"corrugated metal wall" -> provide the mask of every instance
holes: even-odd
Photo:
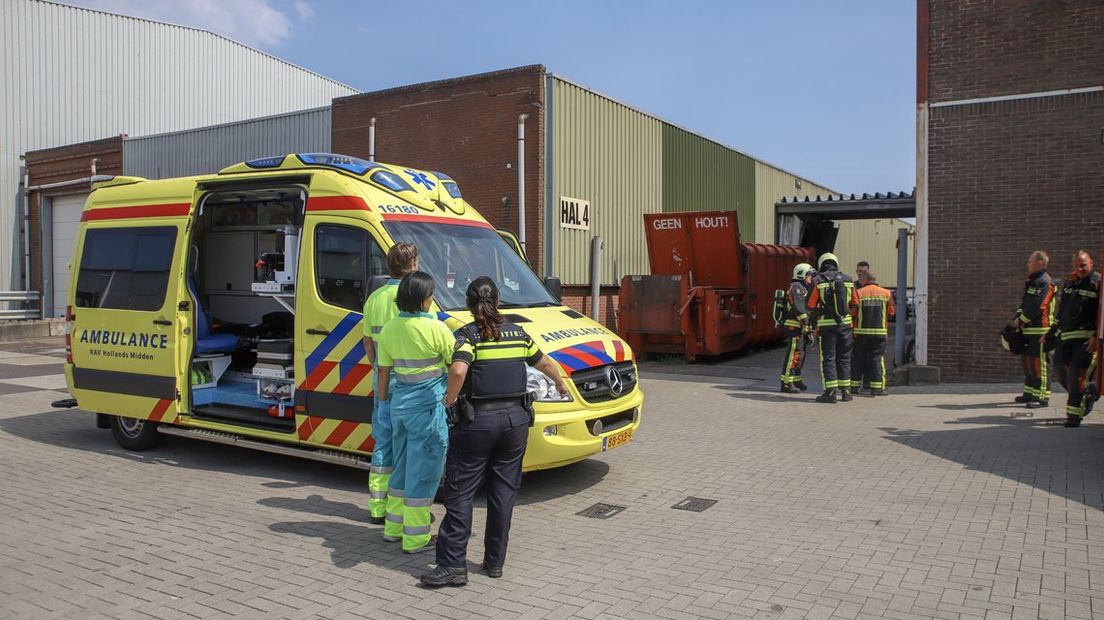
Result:
[[[327,107],[301,112],[203,128],[194,130],[128,139],[123,144],[123,174],[152,178],[164,178],[217,172],[226,166],[261,157],[296,152],[328,152],[331,144],[331,109]]]
[[[18,156],[29,151],[121,134],[148,135],[329,105],[333,97],[355,94],[356,90],[210,32],[34,0],[4,0],[0,7],[0,99],[3,116],[0,137],[0,290],[18,284],[18,231],[21,212],[16,198],[19,180]]]
[[[663,211],[670,212],[714,210],[737,210],[741,231],[754,231],[756,202],[755,161],[743,154],[675,126],[665,123],[663,131]]]
[[[563,80],[553,79],[551,98],[552,114],[552,203],[546,207],[552,209],[551,228],[553,272],[566,286],[589,283],[589,240],[597,234],[604,239],[602,284],[618,284],[622,275],[648,272],[647,252],[643,230],[643,213],[661,212],[663,204],[663,123],[652,117]],[[589,231],[560,228],[558,211],[560,196],[589,200],[592,207],[592,223]]]
[[[871,264],[871,269],[877,276],[879,286],[890,288],[897,287],[897,231],[902,228],[912,230],[912,226],[900,220],[888,219],[878,220],[855,220],[839,222],[839,233],[837,237],[835,252],[842,264],[843,270],[853,276],[856,263],[861,260],[865,260]],[[909,252],[908,285],[912,287],[913,269],[913,253]]]
[[[897,230],[911,226],[899,220],[881,219],[876,220],[852,220],[839,222],[839,232],[834,253],[840,258],[845,272],[854,275],[854,266],[860,259],[869,262],[877,275],[879,284],[886,287],[895,287],[897,280],[897,256],[896,252]],[[756,161],[756,206],[755,241],[762,243],[774,243],[776,239],[775,222],[775,203],[785,197],[826,196],[837,192],[801,178],[801,188],[795,182],[799,177],[770,165]],[[909,267],[910,287],[912,274],[912,257],[909,253]]]
[[[758,243],[776,243],[775,203],[785,197],[799,196],[803,198],[807,196],[828,195],[834,191],[765,163],[755,161],[756,215],[754,227],[749,233],[754,235],[754,241]],[[796,182],[800,180],[800,188]]]

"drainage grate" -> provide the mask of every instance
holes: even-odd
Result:
[[[575,514],[590,518],[605,519],[609,518],[625,510],[627,507],[601,503],[597,503]]]
[[[687,497],[687,498],[675,504],[670,508],[681,510],[696,512],[702,512],[717,503],[717,500],[713,500],[693,497]]]

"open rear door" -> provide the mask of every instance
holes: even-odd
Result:
[[[188,347],[184,334],[190,334],[188,308],[180,305],[188,300],[184,284],[190,203],[166,205],[138,206],[84,211],[73,263],[69,301],[71,316],[72,394],[85,409],[160,422],[172,422],[181,409],[189,372],[180,365]]]

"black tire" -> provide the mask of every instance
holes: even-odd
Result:
[[[154,448],[160,443],[161,435],[157,430],[158,423],[138,419],[115,416],[111,416],[110,427],[113,437],[120,446],[131,451],[146,451]]]

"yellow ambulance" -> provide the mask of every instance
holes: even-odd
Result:
[[[570,379],[571,394],[563,400],[543,374],[531,371],[528,385],[536,397],[535,418],[524,463],[525,470],[559,467],[629,442],[640,421],[643,397],[632,352],[613,332],[559,303],[557,281],[539,281],[510,234],[497,231],[464,200],[456,182],[444,174],[327,153],[301,153],[255,160],[228,167],[215,175],[159,180],[119,177],[96,185],[83,212],[69,273],[65,374],[71,398],[55,404],[97,413],[97,426],[110,429],[119,444],[134,451],[153,448],[164,433],[368,468],[373,442],[370,434],[372,369],[362,346],[362,305],[369,292],[387,279],[386,250],[397,242],[412,242],[420,249],[420,268],[433,276],[436,284],[435,313],[453,330],[470,321],[463,298],[468,281],[487,274],[497,281],[506,318],[524,328]]]

